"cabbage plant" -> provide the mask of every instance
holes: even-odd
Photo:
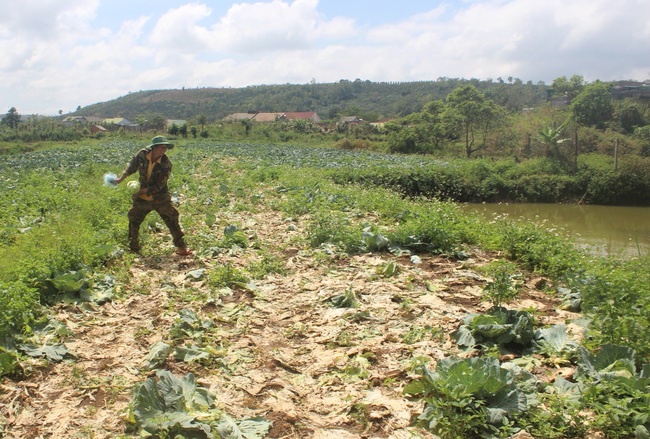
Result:
[[[236,422],[214,406],[216,396],[209,389],[197,385],[195,377],[192,372],[178,379],[170,371],[163,370],[134,388],[132,401],[129,408],[128,421],[135,424],[141,437],[175,437],[179,435],[186,438],[259,439],[266,435],[271,425],[269,421],[259,418],[252,418]]]
[[[470,359],[448,358],[439,361],[434,373],[423,367],[422,378],[413,381],[403,390],[406,394],[423,399],[426,404],[423,412],[418,418],[419,424],[443,438],[480,436],[491,437],[512,424],[513,417],[525,411],[528,407],[529,401],[536,401],[535,395],[525,393],[535,385],[522,385],[526,381],[536,381],[533,375],[522,370],[517,371],[503,368],[495,358],[489,357],[479,358],[475,357]]]

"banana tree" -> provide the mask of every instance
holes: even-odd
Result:
[[[566,121],[558,127],[547,127],[538,132],[538,137],[541,142],[546,146],[546,156],[553,159],[560,159],[561,155],[559,149],[559,145],[565,142],[570,139],[564,138],[559,138],[568,121]]]

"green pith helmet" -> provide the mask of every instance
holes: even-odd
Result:
[[[148,147],[150,150],[153,146],[160,145],[166,145],[168,149],[172,149],[174,146],[174,144],[167,141],[166,137],[162,136],[157,136],[153,138],[151,143]]]

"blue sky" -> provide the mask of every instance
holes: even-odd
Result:
[[[19,0],[0,15],[0,116],[13,106],[22,114],[56,114],[142,90],[190,87],[244,87],[248,85],[323,82],[360,79],[374,81],[407,81],[434,80],[440,77],[490,79],[511,78],[550,84],[556,77],[582,75],[587,81],[650,80],[650,3],[646,0],[471,0],[466,1],[297,0],[222,1],[134,0]]]

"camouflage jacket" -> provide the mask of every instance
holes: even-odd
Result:
[[[139,178],[140,188],[147,188],[146,194],[154,197],[154,200],[160,200],[170,198],[167,182],[172,170],[172,163],[166,155],[162,156],[160,162],[155,164],[152,170],[151,177],[147,181],[147,173],[149,162],[147,155],[151,150],[147,148],[143,148],[133,157],[125,171],[127,176],[139,172]]]

